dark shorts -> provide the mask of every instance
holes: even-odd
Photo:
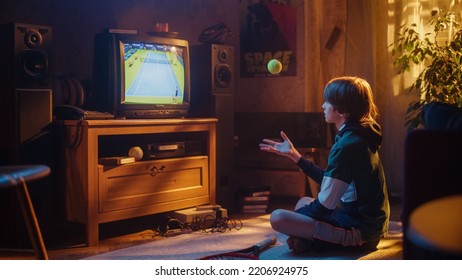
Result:
[[[313,239],[311,243],[313,250],[320,251],[371,251],[376,250],[376,247],[380,239],[369,241],[364,241],[358,228],[359,226],[359,221],[342,210],[340,209],[336,209],[329,215],[320,220],[316,220],[316,224]],[[304,207],[296,210],[295,212],[309,216],[306,212]]]

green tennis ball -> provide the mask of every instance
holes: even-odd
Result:
[[[272,74],[279,74],[282,70],[282,64],[279,60],[275,59],[271,59],[268,63],[267,66],[268,71]]]

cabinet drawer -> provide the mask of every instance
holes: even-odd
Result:
[[[118,166],[105,166],[99,165],[99,212],[105,212],[128,209],[159,204],[175,203],[201,197],[208,197],[210,193],[209,189],[208,174],[208,156],[192,157],[139,162]]]

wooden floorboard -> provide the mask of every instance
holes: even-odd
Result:
[[[121,249],[157,240],[164,238],[159,235],[158,228],[161,223],[159,214],[154,217],[148,217],[109,224],[100,225],[100,240],[98,245],[89,247],[84,244],[84,229],[82,225],[67,224],[65,229],[61,230],[59,235],[51,244],[47,245],[48,255],[51,260],[75,260],[107,252]],[[0,249],[0,260],[26,260],[35,259],[32,249],[18,249]],[[391,220],[400,221],[401,205],[399,201],[392,201],[391,208]],[[271,209],[282,208],[289,208],[293,207],[293,201],[289,200],[283,200],[272,203]],[[242,217],[237,214],[238,219]]]

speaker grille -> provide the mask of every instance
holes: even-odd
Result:
[[[11,27],[14,29],[14,35],[15,65],[16,87],[25,88],[47,88],[51,87],[51,75],[49,59],[51,51],[51,41],[52,31],[51,27],[26,24],[15,24]]]
[[[211,45],[212,53],[212,62],[211,69],[214,69],[213,74],[212,80],[213,90],[212,94],[233,94],[233,90],[234,76],[233,74],[234,64],[233,47],[229,46],[219,45]]]

